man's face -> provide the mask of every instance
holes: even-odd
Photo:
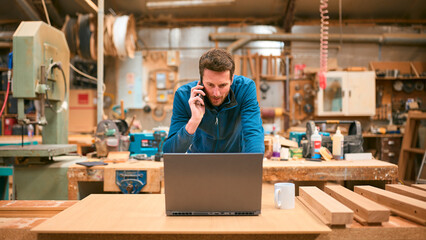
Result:
[[[204,90],[208,98],[214,107],[220,106],[225,100],[229,93],[232,82],[230,78],[230,72],[229,70],[222,72],[218,72],[207,69],[204,70],[203,78]]]

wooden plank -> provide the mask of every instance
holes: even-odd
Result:
[[[8,218],[29,217],[51,217],[55,215],[73,205],[78,201],[65,201],[43,200],[18,200],[16,201],[0,201],[0,217]]]
[[[421,201],[417,199],[412,198],[388,191],[374,187],[370,186],[355,186],[354,191],[374,201],[387,207],[394,213],[401,216],[421,224],[426,225],[426,202]]]
[[[414,188],[426,191],[426,184],[412,184],[411,187],[415,187]]]
[[[411,187],[405,185],[395,184],[386,184],[386,185],[385,189],[389,191],[403,195],[409,197],[417,199],[424,201],[426,201],[426,191],[421,190]]]
[[[161,181],[163,181],[163,162],[143,161],[139,161],[137,162],[130,162],[124,163],[112,164],[105,166],[104,171],[104,191],[120,192],[120,190],[116,183],[116,170],[147,170],[147,184],[142,188],[142,192],[150,192],[159,193],[161,190]]]
[[[352,223],[353,211],[322,191],[316,187],[299,187],[299,199],[319,218],[326,224],[331,225],[344,225]]]
[[[92,194],[68,209],[32,229],[32,231],[39,233],[54,233],[84,234],[181,234],[180,236],[188,234],[318,234],[332,231],[311,214],[307,208],[297,200],[294,209],[281,210],[274,208],[273,197],[262,197],[262,215],[252,217],[242,216],[227,217],[207,216],[168,217],[165,213],[165,199],[164,194],[100,194],[102,195]],[[269,192],[265,195],[272,196],[273,192]]]
[[[354,218],[358,221],[363,224],[371,224],[385,222],[389,220],[390,210],[377,203],[362,196],[342,186],[338,185],[326,185],[325,188],[325,192],[349,208],[354,211]]]
[[[235,68],[234,73],[236,75],[241,75],[241,56],[239,55],[234,55]]]

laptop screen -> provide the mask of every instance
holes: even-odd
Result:
[[[262,174],[263,154],[245,153],[193,153],[189,154],[181,153],[174,153],[172,154],[164,154],[164,173],[166,208],[167,215],[256,215],[260,214],[261,206],[262,184]]]

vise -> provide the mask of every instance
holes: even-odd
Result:
[[[116,173],[116,183],[122,193],[127,194],[138,194],[147,183],[147,171],[145,170],[117,170]]]

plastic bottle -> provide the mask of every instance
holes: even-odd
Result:
[[[32,124],[29,124],[28,127],[28,140],[30,143],[31,144],[32,144],[32,140],[34,135],[34,128]]]
[[[280,136],[277,134],[274,135],[273,146],[273,152],[272,157],[278,157],[279,159],[280,155],[281,146],[280,141]]]
[[[316,126],[314,132],[311,136],[311,158],[320,159],[321,157],[320,153],[319,151],[321,147],[321,143],[322,139],[321,135],[320,135],[317,127]]]
[[[333,142],[332,147],[332,152],[334,159],[339,160],[343,159],[344,151],[344,136],[342,135],[339,127],[338,126],[336,132],[333,136],[332,141]]]

